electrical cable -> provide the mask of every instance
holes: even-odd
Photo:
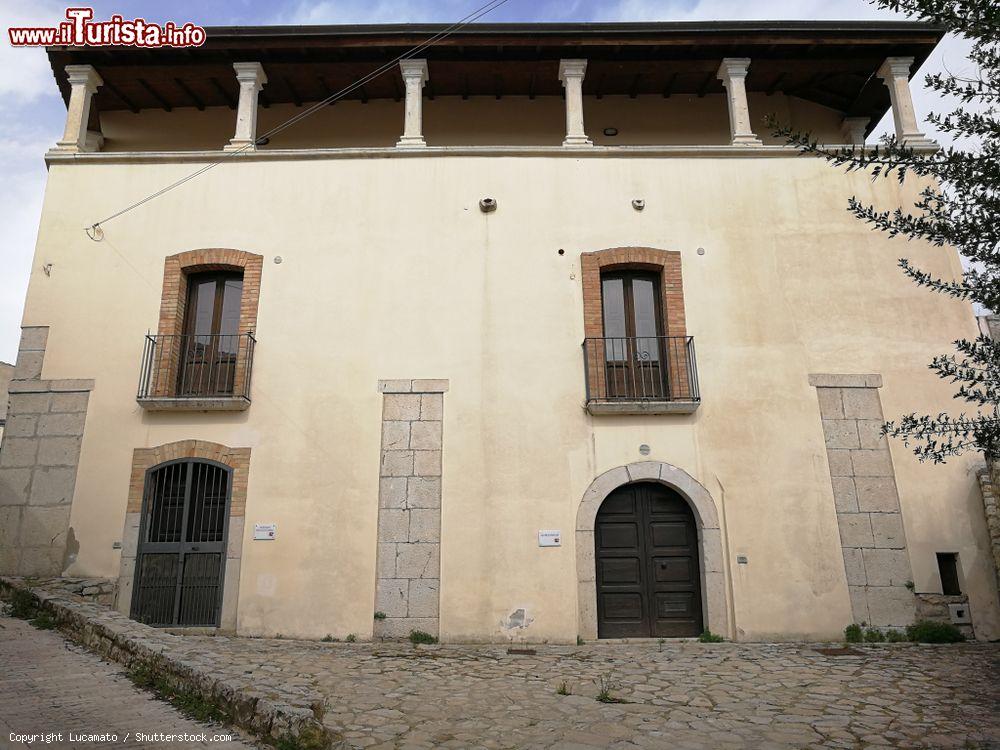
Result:
[[[90,239],[100,242],[103,238],[103,225],[190,181],[248,149],[294,125],[318,111],[393,69],[402,60],[409,59],[507,3],[510,0],[491,0],[485,4],[432,36],[428,39],[379,67],[341,90],[334,93],[257,137],[254,141],[232,151],[225,152],[215,161],[112,214],[88,226],[84,230]]]

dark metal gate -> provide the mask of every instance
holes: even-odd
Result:
[[[232,469],[219,463],[190,459],[182,459],[161,464],[149,470],[146,475],[131,611],[132,619],[154,626],[218,626],[220,617],[232,476]]]

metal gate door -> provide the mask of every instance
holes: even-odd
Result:
[[[183,459],[160,464],[147,472],[146,477],[131,612],[132,619],[154,626],[218,626],[221,607],[232,471],[229,467],[210,461]]]

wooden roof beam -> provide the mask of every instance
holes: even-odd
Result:
[[[636,73],[634,76],[629,89],[628,96],[633,99],[637,98],[638,95],[640,82],[642,77],[642,73]]]
[[[138,78],[137,81],[155,100],[159,102],[161,106],[166,112],[172,112],[172,107],[168,101],[143,78]]]
[[[187,97],[193,101],[196,108],[200,111],[205,111],[205,103],[184,83],[182,79],[175,77],[173,80],[175,84]]]
[[[663,98],[670,98],[677,76],[677,72],[672,72],[668,77],[662,93]]]
[[[699,98],[703,98],[707,93],[712,82],[716,77],[716,71],[712,71],[707,74],[698,90],[697,95]]]
[[[769,96],[773,95],[779,88],[785,79],[787,74],[784,72],[780,72],[774,79],[768,87],[766,91],[766,95]]]
[[[128,110],[135,114],[136,114],[140,111],[138,106],[125,96],[121,91],[105,78],[104,81],[103,87],[109,91],[125,105]]]
[[[225,88],[224,88],[216,77],[210,77],[209,80],[218,93],[222,96],[229,108],[235,110],[236,108],[236,101]]]
[[[282,81],[287,88],[292,98],[293,103],[297,107],[302,107],[302,98],[294,87],[290,80],[287,76],[283,76]]]

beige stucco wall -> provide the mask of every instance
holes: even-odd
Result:
[[[746,639],[838,637],[851,615],[816,393],[806,378],[811,372],[882,373],[885,414],[949,408],[951,390],[924,365],[958,336],[975,334],[968,307],[916,288],[895,266],[904,253],[946,279],[960,272],[953,252],[885,240],[843,211],[846,197],[898,189],[791,154],[767,158],[426,157],[264,161],[228,164],[107,225],[105,241],[92,243],[80,228],[192,171],[193,164],[52,164],[24,322],[51,326],[43,378],[95,377],[71,521],[80,550],[72,575],[116,576],[132,449],[193,437],[252,449],[239,603],[239,631],[314,637],[373,631],[381,378],[446,378],[441,565],[441,633],[449,639],[519,638],[573,641],[578,629],[573,525],[582,495],[596,475],[641,459],[639,445],[650,445],[650,458],[680,467],[709,489],[722,518],[735,636]],[[624,245],[643,245],[681,251],[689,333],[695,335],[703,404],[692,416],[590,417],[584,410],[580,252]],[[232,247],[264,255],[252,407],[238,414],[150,414],[139,409],[134,399],[144,333],[156,325],[164,255],[201,247]],[[939,591],[934,551],[958,551],[979,635],[1000,637],[1000,623],[987,537],[971,457],[923,467],[898,443],[891,444],[917,591]],[[252,542],[253,522],[277,522],[277,541]],[[538,548],[538,529],[563,529],[562,548]],[[522,607],[532,622],[525,630],[506,631],[500,621]],[[499,199],[498,211],[484,216],[476,205],[484,195]],[[640,214],[629,203],[638,196],[647,202]]]
[[[701,97],[690,95],[629,97],[622,95],[584,98],[585,120],[588,135],[597,145],[726,145],[730,139],[725,96],[712,94]],[[565,104],[561,97],[506,96],[501,99],[479,96],[464,100],[460,97],[424,98],[424,135],[428,145],[560,145],[565,135]],[[105,112],[100,115],[106,151],[218,149],[234,135],[235,112],[222,106],[199,111],[191,107],[168,111],[154,110]],[[315,148],[392,146],[402,133],[403,103],[390,100],[371,100],[366,104],[350,99],[322,109],[300,123],[274,136],[268,145],[260,148]],[[798,98],[779,94],[750,94],[749,99],[751,121],[764,143],[777,143],[762,122],[765,116],[772,113],[793,127],[812,132],[825,141],[841,142],[841,113]],[[262,134],[309,108],[308,102],[301,107],[278,104],[259,108],[258,134]],[[617,127],[618,136],[603,136],[604,128]]]

